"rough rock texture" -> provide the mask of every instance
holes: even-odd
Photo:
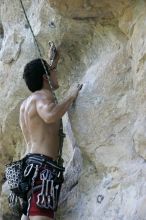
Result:
[[[60,100],[73,82],[82,82],[84,85],[76,102],[64,119],[67,136],[64,151],[64,156],[66,165],[65,182],[63,186],[58,213],[58,219],[71,220],[146,220],[145,204],[146,200],[146,162],[146,97],[145,93],[146,83],[146,6],[145,0],[105,0],[101,1],[95,0],[32,0],[26,0],[24,4],[36,37],[44,57],[47,58],[47,45],[49,40],[53,40],[57,45],[61,44],[62,54],[58,68],[60,84],[60,88],[57,94]],[[15,0],[0,0],[0,6],[0,87],[0,138],[1,166],[0,173],[3,173],[4,164],[13,158],[17,159],[24,150],[24,143],[18,123],[19,107],[22,100],[29,94],[22,79],[23,66],[32,59],[39,56],[19,2]],[[5,202],[2,198],[2,207]]]

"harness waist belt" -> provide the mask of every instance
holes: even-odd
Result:
[[[26,163],[29,164],[31,163],[40,165],[45,164],[50,166],[58,170],[59,171],[60,171],[64,172],[65,170],[65,168],[61,166],[60,166],[56,163],[58,162],[54,160],[50,157],[40,154],[27,154],[26,157]]]

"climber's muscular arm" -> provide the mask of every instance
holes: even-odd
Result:
[[[61,103],[57,104],[54,103],[52,99],[48,99],[48,96],[44,97],[42,98],[44,99],[38,99],[36,102],[36,107],[38,115],[47,123],[54,123],[61,119],[63,115],[67,112],[70,106],[77,97],[80,89],[81,89],[82,86],[78,85],[78,86],[71,88],[70,95],[67,96]]]
[[[67,111],[71,104],[73,103],[74,99],[73,97],[69,97],[65,99],[62,103],[56,104],[50,100],[47,99],[47,97],[40,100],[36,101],[36,108],[39,116],[47,123],[54,123],[58,121]]]

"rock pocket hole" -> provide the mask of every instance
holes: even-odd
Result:
[[[4,37],[4,31],[2,23],[0,23],[0,50],[2,46],[2,42]]]

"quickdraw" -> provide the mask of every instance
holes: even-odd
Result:
[[[60,186],[59,188],[59,183],[56,184],[54,180],[54,178],[51,171],[47,169],[44,169],[40,174],[40,179],[42,182],[41,188],[41,192],[37,195],[37,201],[36,203],[38,207],[46,209],[50,209],[54,211],[57,209],[58,201],[59,192]]]
[[[31,173],[33,166],[33,164],[30,164],[25,168],[24,173],[24,177],[30,176],[28,175]]]

